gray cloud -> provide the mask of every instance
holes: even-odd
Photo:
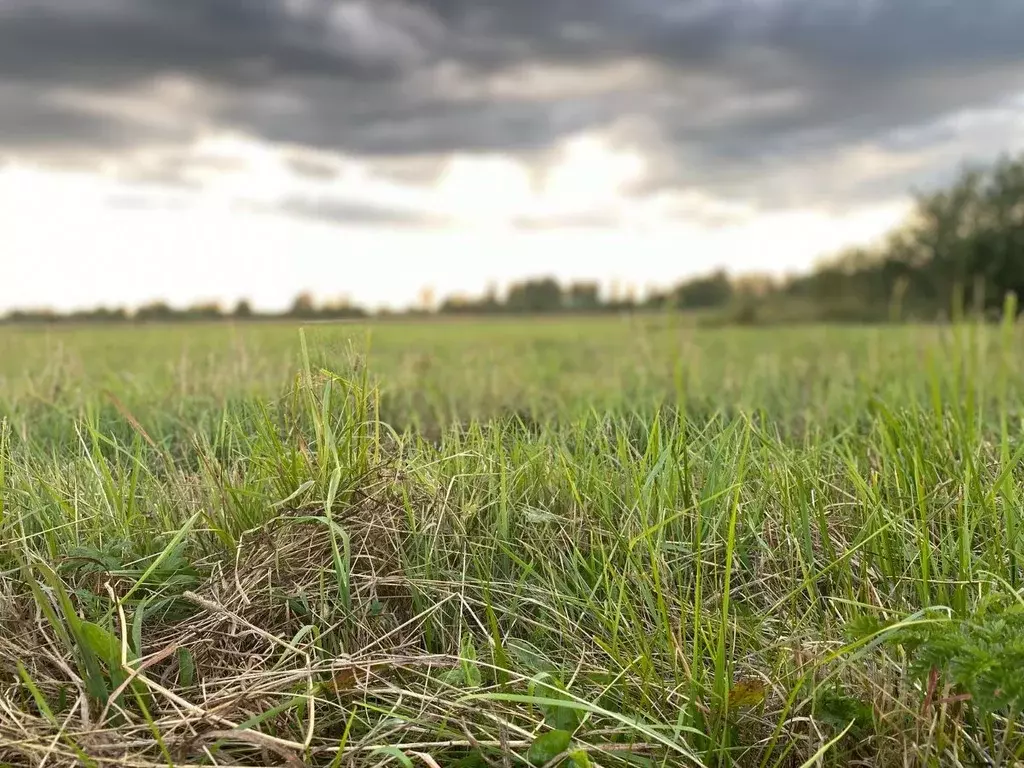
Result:
[[[139,194],[130,194],[126,193],[109,195],[104,202],[111,208],[123,211],[153,211],[184,210],[187,206],[187,201],[174,197]]]
[[[298,176],[318,181],[329,181],[337,178],[341,171],[338,164],[324,159],[308,157],[296,154],[291,154],[285,157],[285,163]]]
[[[153,143],[186,142],[204,129],[233,128],[273,141],[370,158],[397,174],[429,175],[446,154],[460,152],[510,152],[540,162],[560,140],[584,130],[599,130],[648,154],[653,171],[636,193],[688,188],[777,206],[821,201],[823,187],[837,206],[902,192],[906,184],[936,177],[934,165],[906,163],[899,172],[818,183],[840,157],[853,157],[867,145],[896,157],[910,157],[955,137],[922,129],[962,110],[995,105],[1024,90],[1024,4],[1017,0],[976,0],[952,5],[922,0],[180,0],[7,0],[0,13],[0,155],[60,160],[72,153],[110,153]],[[154,99],[153,84],[170,77],[192,82],[201,96],[178,110],[179,120],[154,124],[133,111],[93,109],[66,94],[125,94]],[[629,79],[608,75],[615,63],[638,65]],[[300,162],[294,167],[304,175],[329,174]],[[979,151],[964,134],[962,153]]]
[[[424,212],[399,209],[364,203],[360,201],[310,197],[291,197],[272,207],[266,209],[296,217],[327,223],[360,226],[383,226],[395,228],[412,227],[422,228],[443,226],[446,222],[443,218]]]
[[[126,157],[109,175],[119,181],[137,186],[181,190],[203,190],[209,178],[244,171],[248,166],[240,158],[190,152],[175,147],[158,152],[144,153],[140,156]]]
[[[563,215],[549,216],[521,216],[514,219],[510,222],[513,228],[523,231],[546,231],[564,229],[595,230],[603,230],[614,229],[618,222],[616,217],[605,212],[594,211]]]

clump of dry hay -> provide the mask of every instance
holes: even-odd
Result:
[[[185,620],[146,622],[141,660],[125,668],[146,692],[145,712],[127,688],[119,700],[104,704],[88,694],[73,652],[62,644],[26,589],[18,589],[13,582],[0,583],[0,616],[7,641],[0,649],[0,764],[12,766],[48,765],[157,766],[198,764],[301,765],[324,749],[336,748],[341,732],[333,723],[341,700],[382,683],[382,670],[451,665],[451,659],[429,656],[423,648],[400,564],[405,537],[401,507],[387,501],[366,497],[332,520],[316,509],[291,512],[244,536],[233,565],[210,565],[204,584],[178,598],[194,608]],[[127,644],[133,618],[120,608],[115,613],[116,634]],[[336,566],[347,550],[347,584],[339,584]],[[28,693],[25,677],[30,678],[44,705]],[[231,747],[210,752],[214,742]],[[305,707],[303,718],[293,716],[298,707]]]

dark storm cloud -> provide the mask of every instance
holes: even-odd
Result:
[[[127,83],[167,71],[225,83],[261,85],[278,76],[342,76],[362,79],[382,77],[412,60],[402,61],[415,52],[414,36],[428,31],[416,28],[417,11],[337,13],[339,3],[319,0],[73,0],[7,0],[0,9],[0,70],[5,76],[46,85],[77,83],[86,85]],[[389,25],[387,34],[373,37],[373,24]]]
[[[263,103],[259,98],[239,101],[223,111],[221,117],[232,125],[256,129],[260,135],[275,141],[294,142],[363,155],[381,157],[433,155],[452,152],[531,151],[545,148],[558,139],[614,119],[615,113],[605,99],[568,98],[557,100],[475,98],[451,100],[442,93],[393,95],[394,103],[362,86],[351,89],[327,83],[318,83],[307,86],[296,85]],[[293,106],[282,108],[280,102],[294,97],[299,92],[304,98]]]
[[[6,74],[0,71],[0,155],[26,152],[41,147],[62,155],[78,153],[91,150],[117,150],[137,144],[170,143],[180,144],[195,137],[196,133],[185,124],[170,125],[145,124],[113,119],[99,111],[80,104],[69,103],[55,96],[55,90],[22,83],[5,82],[3,78]],[[3,14],[0,10],[0,30],[3,26]]]
[[[906,132],[967,108],[987,107],[1024,90],[1024,1],[996,0],[944,3],[925,0],[352,0],[8,0],[0,6],[0,150],[46,158],[73,146],[97,153],[176,138],[184,142],[199,123],[247,132],[266,139],[379,159],[400,169],[403,156],[415,170],[451,152],[508,152],[540,157],[561,139],[583,130],[601,129],[649,154],[653,172],[639,191],[687,187],[788,205],[821,197],[813,186],[800,191],[802,174],[827,171],[835,156],[869,144],[899,156],[930,146],[928,131]],[[56,92],[127,93],[143,91],[161,76],[194,81],[204,95],[177,126],[154,127],[129,115],[83,110],[77,102],[52,98]],[[832,195],[841,202],[897,192],[908,179],[896,173],[889,189],[884,179],[832,184]],[[578,73],[579,88],[513,87],[530,69]],[[608,80],[602,68],[617,62],[643,62],[643,73],[629,82]]]

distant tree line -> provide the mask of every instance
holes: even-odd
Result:
[[[265,321],[287,319],[330,320],[363,318],[369,315],[367,311],[344,300],[318,305],[310,293],[303,293],[296,297],[289,309],[283,312],[259,312],[253,309],[249,301],[244,299],[238,302],[233,309],[226,310],[216,303],[201,303],[182,309],[175,308],[161,301],[146,304],[131,312],[123,308],[110,309],[103,307],[93,310],[59,313],[49,310],[15,310],[6,315],[4,321],[11,323],[170,323],[205,322],[231,320],[244,321]]]
[[[596,282],[576,282],[566,286],[547,276],[513,284],[502,297],[494,287],[480,298],[450,296],[435,308],[426,306],[400,314],[464,315],[588,313],[676,309],[706,312],[725,321],[747,323],[778,320],[868,321],[901,318],[932,320],[948,315],[953,307],[965,305],[990,314],[1000,310],[1007,294],[1024,295],[1024,155],[1002,158],[987,168],[966,168],[948,189],[917,195],[911,216],[877,247],[849,249],[826,261],[808,274],[779,280],[757,275],[731,277],[724,269],[690,279],[668,290],[651,292],[641,298],[630,290],[604,296]],[[302,293],[283,313],[259,313],[244,299],[230,311],[210,302],[179,310],[157,301],[130,312],[122,308],[58,314],[50,311],[14,311],[4,318],[7,322],[28,323],[86,322],[90,323],[248,321],[279,319],[328,320],[365,318],[372,313],[346,300],[318,304],[310,293]]]

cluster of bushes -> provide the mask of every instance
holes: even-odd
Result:
[[[1024,154],[1017,158],[1005,157],[987,169],[967,169],[949,189],[918,196],[911,216],[880,245],[871,249],[853,249],[822,265],[811,274],[791,281],[781,288],[781,296],[791,300],[800,300],[841,313],[879,316],[895,310],[910,316],[930,318],[947,313],[960,302],[986,313],[1000,312],[1007,294],[1024,295]]]

